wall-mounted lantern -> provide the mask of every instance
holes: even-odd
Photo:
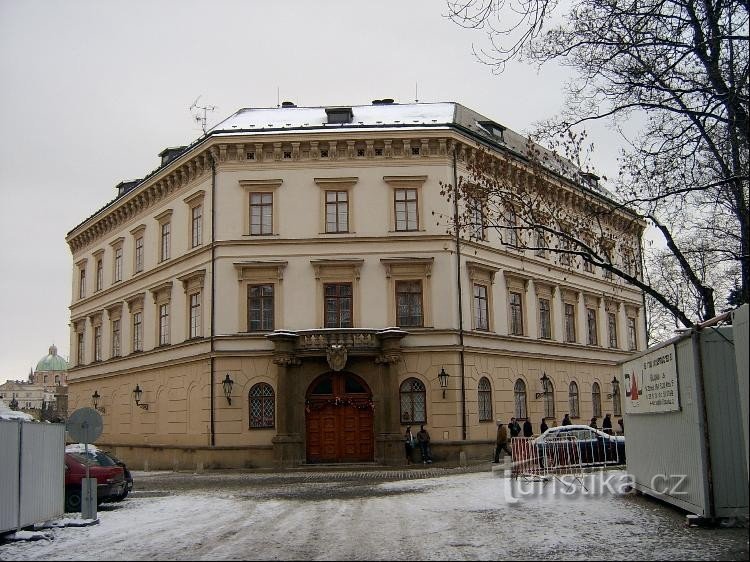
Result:
[[[137,406],[147,411],[149,408],[148,404],[141,404],[141,401],[143,392],[140,388],[138,383],[133,391],[134,396],[134,400]]]
[[[447,397],[446,396],[446,390],[448,386],[448,380],[450,375],[441,367],[441,370],[438,376],[440,386],[443,390],[443,398]]]
[[[227,400],[229,405],[231,405],[231,393],[234,381],[230,377],[229,373],[227,373],[222,383],[224,394]]]
[[[106,413],[106,409],[104,407],[100,408],[99,407],[99,401],[101,397],[98,392],[98,390],[95,390],[91,397],[92,399],[92,404],[94,409],[103,414]]]
[[[547,396],[550,392],[549,387],[549,382],[550,380],[545,371],[540,379],[542,385],[542,392],[537,392],[535,395],[536,399]]]

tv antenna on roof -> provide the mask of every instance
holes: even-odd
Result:
[[[207,112],[216,110],[216,106],[207,105],[205,106],[199,106],[198,102],[201,96],[200,94],[189,108],[189,110],[193,115],[194,120],[201,125],[202,130],[205,135],[206,132]],[[192,110],[196,110],[194,114]]]

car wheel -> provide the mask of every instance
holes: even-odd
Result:
[[[127,488],[125,488],[125,490],[119,495],[114,498],[114,501],[118,502],[122,501],[128,496],[129,492]]]
[[[65,512],[80,512],[81,510],[82,496],[80,487],[78,488],[72,487],[66,489],[65,494]]]

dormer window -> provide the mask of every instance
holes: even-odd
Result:
[[[338,108],[327,108],[325,109],[328,119],[328,124],[340,124],[351,123],[353,118],[353,113],[351,107],[342,107]]]
[[[595,174],[588,172],[579,172],[580,179],[584,186],[588,187],[592,189],[598,189],[599,185],[599,181],[600,177]]]
[[[504,142],[504,133],[505,127],[491,121],[481,121],[477,123],[490,134],[499,140]]]

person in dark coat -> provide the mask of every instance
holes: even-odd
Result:
[[[430,436],[424,425],[421,425],[421,429],[417,434],[417,441],[420,448],[422,459],[424,464],[432,463],[430,441]]]
[[[620,433],[624,435],[624,422],[622,418],[621,417],[618,421],[618,425],[620,426]]]
[[[510,438],[518,437],[521,433],[521,426],[517,421],[515,417],[512,417],[509,426],[508,424],[508,429],[510,433]]]
[[[572,423],[569,417],[569,414],[566,413],[561,423],[562,426],[571,425]]]
[[[603,431],[610,434],[612,433],[612,424],[610,415],[608,412],[603,420],[602,427]]]
[[[593,417],[591,420],[590,425],[591,428],[598,429],[597,422],[597,417]]]
[[[542,418],[540,428],[540,433],[543,434],[546,430],[547,432],[548,426],[544,418]]]
[[[528,418],[524,421],[523,428],[523,436],[527,438],[532,436],[533,434],[533,430],[532,425]]]
[[[508,448],[508,433],[507,429],[501,420],[497,420],[497,424],[498,428],[497,432],[496,445],[493,463],[499,463],[500,454],[503,449],[506,452],[510,455],[512,455],[511,451]]]

